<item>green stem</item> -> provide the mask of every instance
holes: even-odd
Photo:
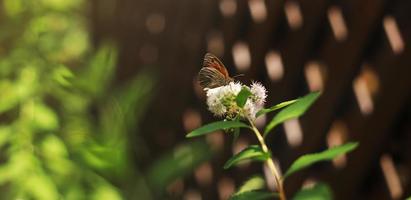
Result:
[[[278,169],[277,168],[274,163],[274,162],[270,156],[266,161],[268,167],[272,173],[274,177],[275,183],[276,184],[280,199],[281,200],[286,200],[285,191],[284,191],[282,179]],[[254,124],[254,122],[249,118],[248,117],[249,124],[250,122],[251,127],[257,138],[260,143],[261,147],[264,152],[269,153],[269,150],[266,144],[262,135],[259,131]]]

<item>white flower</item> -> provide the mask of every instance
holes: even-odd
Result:
[[[257,82],[253,82],[251,86],[251,93],[253,94],[251,98],[256,104],[262,107],[264,106],[265,100],[267,96],[267,92],[265,88],[261,83]]]
[[[227,85],[223,86],[206,90],[207,92],[207,103],[209,110],[217,116],[222,116],[226,114],[230,109],[233,102],[235,103],[235,99],[237,95],[241,90],[242,86],[240,83],[231,82]]]
[[[242,116],[243,118],[247,118],[247,117],[253,120],[255,119],[255,116],[257,112],[260,108],[254,103],[248,99],[245,105],[244,106],[244,112]]]
[[[266,97],[266,89],[259,83],[255,82],[249,87],[237,82],[232,82],[227,85],[211,89],[206,89],[207,95],[207,104],[210,111],[217,116],[224,116],[231,119],[238,115],[243,118],[249,118],[253,120],[255,119],[255,114],[263,107]],[[243,87],[250,88],[251,94],[243,108],[238,107],[236,101],[236,97]]]

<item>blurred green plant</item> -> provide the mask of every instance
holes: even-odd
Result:
[[[211,156],[210,149],[204,142],[186,143],[174,151],[181,156],[166,155],[149,169],[151,175],[146,177],[133,158],[149,150],[142,138],[137,135],[129,135],[138,129],[138,122],[151,95],[154,83],[153,76],[145,71],[121,87],[112,87],[117,59],[116,46],[112,43],[105,43],[95,50],[90,44],[86,17],[88,2],[84,0],[30,0],[2,0],[0,8],[0,88],[1,93],[0,98],[0,199],[37,199],[41,200],[70,199],[103,199],[107,200],[128,199],[154,199],[152,191],[164,190],[165,186]],[[175,170],[160,174],[162,165],[166,166],[172,163]],[[185,156],[192,156],[194,160],[187,160]]]
[[[190,138],[204,135],[219,130],[223,130],[234,133],[234,139],[238,137],[240,128],[247,128],[253,131],[260,144],[258,145],[251,145],[231,157],[224,165],[224,169],[227,169],[242,162],[247,160],[265,162],[272,175],[276,187],[277,193],[266,191],[264,181],[261,177],[255,176],[251,178],[232,195],[230,199],[234,200],[249,199],[258,199],[260,200],[277,198],[281,200],[286,200],[286,196],[283,183],[287,177],[296,172],[306,168],[318,162],[323,161],[331,160],[356,148],[358,144],[354,142],[350,142],[337,147],[331,148],[319,153],[309,154],[299,157],[290,167],[283,176],[278,172],[280,171],[274,163],[264,137],[272,131],[275,127],[289,119],[301,117],[318,98],[321,92],[314,92],[300,98],[278,104],[269,108],[262,108],[262,104],[266,97],[266,90],[260,83],[253,83],[250,87],[234,82],[215,88],[205,88],[207,95],[207,102],[210,111],[219,116],[224,116],[224,120],[211,123],[203,126],[190,132],[185,136]],[[324,184],[318,184],[311,188],[302,188],[292,199],[314,199],[325,200],[332,199],[332,193],[329,187]],[[267,125],[264,130],[264,134],[260,133],[255,124],[256,118],[274,111],[279,111]]]

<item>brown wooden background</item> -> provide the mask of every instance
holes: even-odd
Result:
[[[287,141],[286,134],[293,134],[281,127],[267,139],[283,170],[299,155],[324,149],[333,142],[355,140],[360,142],[360,148],[348,156],[345,165],[319,164],[290,178],[285,184],[289,197],[308,180],[325,181],[331,185],[337,199],[401,199],[411,195],[411,47],[411,0],[297,0],[292,1],[274,0],[139,0],[93,0],[91,16],[96,43],[108,36],[119,43],[120,51],[118,81],[123,82],[147,66],[157,73],[158,84],[142,125],[144,136],[155,151],[154,159],[185,140],[184,136],[190,128],[215,120],[207,110],[203,95],[196,90],[194,79],[201,65],[203,56],[208,50],[220,56],[232,74],[244,73],[241,81],[258,80],[269,88],[269,105],[301,96],[316,88],[324,90],[321,98],[305,116],[298,120],[303,136],[302,143],[292,147]],[[224,162],[232,154],[230,136],[216,139],[224,140],[223,150],[212,160],[200,167],[193,175],[177,181],[168,188],[171,198],[188,199],[200,196],[204,199],[219,199],[224,191],[229,191],[253,174],[262,172],[261,166],[257,164],[225,171],[221,168]],[[256,142],[245,134],[239,142],[250,143]],[[234,56],[240,57],[239,62],[235,62]],[[289,125],[298,129],[298,123]],[[272,61],[266,63],[269,54]],[[242,65],[246,70],[238,70]],[[145,162],[148,167],[151,160]]]

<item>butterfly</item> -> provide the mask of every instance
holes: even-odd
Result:
[[[230,77],[226,68],[220,60],[214,55],[210,53],[207,53],[204,58],[203,65],[201,69],[198,74],[198,80],[201,87],[210,89],[226,85],[235,80],[231,77]]]

